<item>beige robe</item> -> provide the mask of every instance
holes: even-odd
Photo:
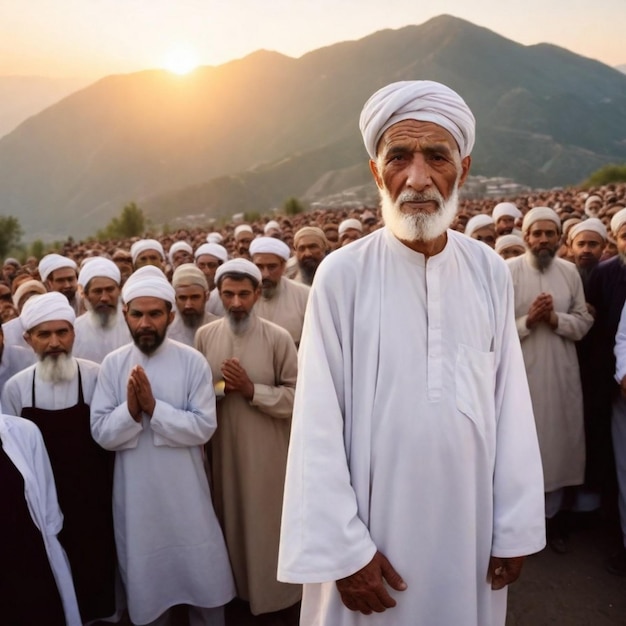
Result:
[[[296,345],[299,345],[310,287],[283,277],[279,282],[275,296],[270,299],[260,298],[255,305],[255,311],[258,316],[268,320],[286,329],[292,337]]]
[[[250,403],[239,393],[229,394],[217,402],[217,430],[210,443],[215,509],[222,524],[236,584],[238,597],[250,602],[252,613],[257,614],[280,610],[299,602],[301,595],[301,586],[276,582],[281,511],[287,454],[297,370],[296,346],[287,331],[253,314],[247,331],[239,337],[233,333],[226,318],[210,323],[196,332],[196,347],[208,360],[215,382],[223,380],[220,367],[225,359],[237,357],[254,385],[254,398]]]
[[[515,296],[515,309],[516,323],[521,343],[532,400],[544,472],[545,491],[550,492],[566,486],[582,484],[584,479],[585,455],[582,391],[575,343],[587,333],[594,321],[587,311],[581,278],[574,264],[555,257],[544,273],[532,267],[528,253],[507,261],[512,274]],[[531,329],[526,327],[527,313],[533,301],[542,292],[551,293],[559,324],[554,331],[544,322]]]

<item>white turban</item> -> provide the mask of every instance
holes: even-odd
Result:
[[[591,217],[595,217],[600,209],[594,209],[590,208],[592,203],[599,202],[602,206],[604,203],[603,199],[599,196],[593,195],[587,198],[584,205],[584,211],[587,216]]]
[[[130,251],[132,259],[134,265],[138,256],[143,252],[147,250],[154,250],[158,252],[163,260],[165,260],[165,256],[163,248],[160,242],[154,239],[142,239],[132,244]]]
[[[471,236],[473,232],[482,228],[489,226],[494,226],[494,222],[491,216],[487,214],[478,214],[474,216],[467,222],[464,233],[468,236]]]
[[[493,220],[496,224],[500,218],[504,216],[508,216],[517,219],[523,216],[522,214],[515,204],[508,202],[503,202],[497,204],[494,208],[492,214]]]
[[[259,283],[262,281],[262,276],[260,271],[256,265],[247,259],[239,258],[228,260],[216,270],[215,279],[216,284],[219,283],[220,277],[226,273],[236,273],[248,275]]]
[[[425,80],[418,81],[401,81],[390,84],[377,91],[366,103],[361,113],[359,124],[365,146],[371,159],[376,159],[378,142],[385,131],[394,124],[404,120],[413,120],[435,123],[449,132],[455,139],[463,159],[471,153],[475,138],[475,118],[464,100],[454,91],[441,83]]]
[[[234,233],[235,238],[237,238],[241,233],[248,232],[252,234],[253,234],[253,231],[251,226],[246,224],[240,224],[235,228]]]
[[[177,267],[172,276],[172,286],[175,288],[182,286],[198,285],[208,291],[208,284],[204,272],[192,263],[185,263]]]
[[[53,271],[64,268],[71,268],[77,271],[77,265],[73,260],[55,253],[53,253],[45,256],[41,259],[38,265],[38,270],[43,282],[45,282]]]
[[[220,244],[223,240],[223,238],[221,234],[217,232],[212,232],[207,235],[206,240],[209,243],[213,243]]]
[[[270,231],[275,230],[281,232],[281,228],[277,221],[273,220],[271,220],[265,225],[264,230],[264,234],[266,234],[267,235]]]
[[[501,251],[507,248],[515,246],[522,246],[525,250],[526,245],[523,239],[517,235],[511,234],[507,234],[497,238],[495,244],[495,251],[499,253]]]
[[[260,237],[255,239],[251,242],[249,252],[251,256],[258,254],[273,254],[287,261],[291,255],[291,252],[289,246],[280,240],[273,237]]]
[[[585,231],[590,231],[599,234],[603,240],[607,240],[607,229],[600,219],[592,217],[578,223],[571,228],[568,234],[569,241],[572,242],[577,235]]]
[[[154,266],[149,265],[141,268],[134,272],[127,280],[122,290],[122,299],[126,305],[138,297],[153,297],[158,298],[175,305],[175,291],[161,270]]]
[[[522,232],[525,234],[534,222],[544,220],[549,220],[554,222],[560,231],[561,227],[561,220],[555,211],[548,207],[536,207],[527,212],[523,220],[522,227]]]
[[[352,218],[343,220],[339,225],[338,230],[339,237],[345,232],[350,229],[358,230],[361,233],[363,229],[362,224],[359,220],[354,218]]]
[[[195,252],[195,259],[197,260],[200,256],[205,255],[210,255],[218,259],[223,262],[228,261],[228,253],[226,249],[219,244],[215,243],[206,243],[199,246]]]
[[[16,290],[12,297],[13,303],[16,308],[19,306],[19,303],[23,296],[30,293],[44,294],[48,292],[42,282],[35,280],[28,280],[18,285]]]
[[[173,258],[175,253],[182,250],[188,251],[189,255],[193,255],[193,250],[190,244],[184,241],[178,241],[173,243],[170,248],[168,252],[168,256],[170,263],[173,263]]]
[[[118,266],[112,261],[104,257],[91,257],[85,264],[78,274],[78,284],[84,289],[87,287],[91,279],[97,277],[109,278],[119,285],[121,281],[121,275]]]
[[[75,320],[75,312],[64,295],[59,292],[50,292],[45,294],[33,296],[26,301],[20,315],[20,319],[22,326],[25,331],[29,331],[40,324],[45,322],[56,321],[66,321],[73,325]]]
[[[626,208],[624,208],[615,213],[611,220],[610,225],[611,230],[614,236],[618,236],[617,235],[620,229],[626,222]]]

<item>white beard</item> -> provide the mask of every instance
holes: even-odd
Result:
[[[428,241],[436,239],[447,230],[455,218],[458,207],[458,181],[456,181],[450,197],[446,201],[436,188],[421,193],[408,190],[402,191],[395,202],[386,188],[380,189],[382,215],[385,224],[397,238],[403,241]],[[426,213],[406,214],[401,211],[400,207],[403,202],[412,201],[429,201],[427,200],[438,202],[438,208],[436,212],[431,214]]]
[[[234,334],[239,336],[244,334],[247,330],[250,324],[250,313],[245,318],[238,320],[231,314],[227,310],[226,315],[230,328]]]
[[[107,330],[111,328],[115,325],[119,308],[105,313],[97,312],[92,306],[86,298],[84,301],[86,310],[94,325],[104,330]]]
[[[59,354],[56,358],[48,356],[40,360],[38,364],[37,369],[42,380],[54,384],[70,381],[73,379],[77,371],[76,361],[69,354]]]

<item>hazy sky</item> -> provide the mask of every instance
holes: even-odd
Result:
[[[428,3],[421,0],[0,0],[0,75],[72,76],[94,78],[113,73],[123,73],[164,66],[173,50],[181,47],[189,49],[200,65],[216,65],[262,48],[297,57],[311,50],[345,40],[358,39],[384,28],[397,28],[410,24],[420,24],[437,15],[448,13],[485,27],[522,44],[552,43],[611,65],[626,64],[626,0],[524,0],[441,0]]]

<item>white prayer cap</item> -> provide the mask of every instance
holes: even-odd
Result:
[[[75,320],[75,312],[64,295],[59,292],[51,292],[40,295],[33,296],[26,301],[20,315],[20,319],[22,326],[25,331],[29,331],[40,324],[45,322],[56,321],[66,321],[73,325]]]
[[[590,231],[599,234],[603,240],[607,240],[607,229],[600,219],[592,217],[578,223],[571,228],[568,235],[568,239],[571,243],[577,235],[585,231]]]
[[[175,288],[183,286],[197,285],[202,287],[206,290],[208,290],[208,284],[204,272],[193,263],[185,263],[177,267],[172,276],[172,286]]]
[[[585,200],[584,209],[585,214],[591,217],[595,217],[600,209],[592,209],[591,204],[598,202],[603,206],[604,202],[600,196],[595,195],[591,195]]]
[[[248,232],[252,234],[253,234],[253,231],[251,226],[247,224],[240,224],[235,228],[234,233],[234,237],[237,238],[240,234]]]
[[[560,231],[561,227],[561,220],[555,211],[548,207],[535,207],[526,213],[522,225],[522,232],[525,234],[534,222],[544,220],[549,220],[554,222]]]
[[[126,305],[138,297],[153,297],[158,298],[175,305],[175,290],[167,280],[165,275],[159,268],[149,265],[141,268],[134,272],[127,280],[122,290],[122,299]]]
[[[359,124],[365,146],[371,159],[376,159],[378,143],[384,132],[394,124],[409,119],[437,124],[449,132],[456,139],[462,159],[471,153],[475,138],[475,118],[464,100],[454,91],[441,83],[425,80],[395,82],[384,87],[371,96],[362,109]]]
[[[510,247],[517,246],[522,246],[525,250],[526,245],[523,239],[516,235],[512,234],[509,234],[498,237],[496,240],[495,247],[495,251],[499,253],[501,251]]]
[[[339,237],[345,232],[350,229],[354,229],[360,231],[361,233],[363,229],[362,224],[358,219],[352,218],[343,220],[339,225],[338,230]]]
[[[134,264],[138,256],[143,252],[147,250],[154,250],[158,252],[163,260],[165,260],[165,256],[163,248],[160,242],[154,239],[142,239],[132,244],[130,251],[133,263]]]
[[[168,256],[170,263],[173,263],[173,258],[175,253],[179,251],[184,250],[188,252],[192,256],[193,254],[193,250],[190,244],[185,241],[177,241],[171,245],[168,252]]]
[[[325,234],[321,228],[313,226],[305,226],[296,231],[294,238],[294,248],[298,248],[297,247],[301,238],[306,236],[309,237],[314,237],[320,240],[320,246],[326,250],[329,248],[329,244]]]
[[[493,210],[492,215],[494,223],[497,223],[500,218],[506,216],[511,217],[515,219],[522,217],[522,214],[515,204],[508,202],[501,202],[496,205]]]
[[[206,240],[209,243],[213,243],[220,244],[223,240],[223,238],[221,234],[217,232],[212,232],[207,235]]]
[[[223,262],[228,261],[228,253],[226,249],[219,244],[215,243],[206,243],[199,246],[195,252],[195,259],[203,255],[210,255],[218,259]]]
[[[46,294],[47,292],[46,288],[41,281],[34,280],[28,280],[18,285],[16,290],[12,297],[13,303],[15,307],[18,307],[20,301],[25,294],[33,292],[39,294]]]
[[[119,285],[121,281],[121,274],[117,265],[112,261],[104,257],[90,257],[80,271],[78,277],[78,284],[85,290],[92,278],[98,277],[109,278]]]
[[[215,276],[215,281],[218,285],[220,281],[220,277],[227,273],[238,273],[247,275],[254,279],[257,283],[261,283],[262,279],[261,272],[255,264],[243,258],[236,258],[228,261],[221,265],[217,270]]]
[[[273,230],[275,230],[279,232],[282,230],[280,226],[277,221],[273,220],[271,220],[265,225],[264,230],[264,234],[267,234],[266,235]]]
[[[610,224],[610,228],[614,236],[616,236],[621,228],[626,222],[626,208],[625,208],[618,211],[612,218]]]
[[[471,237],[472,233],[475,231],[488,226],[494,226],[494,221],[490,215],[481,213],[474,216],[467,222],[465,229],[464,234]]]
[[[43,282],[45,282],[53,271],[64,268],[71,268],[77,271],[77,265],[73,260],[55,253],[53,253],[45,256],[41,259],[38,265],[38,270]]]
[[[266,253],[275,255],[287,261],[291,254],[289,246],[280,240],[273,237],[260,237],[255,239],[251,242],[249,252],[251,256],[258,254],[262,254]]]

